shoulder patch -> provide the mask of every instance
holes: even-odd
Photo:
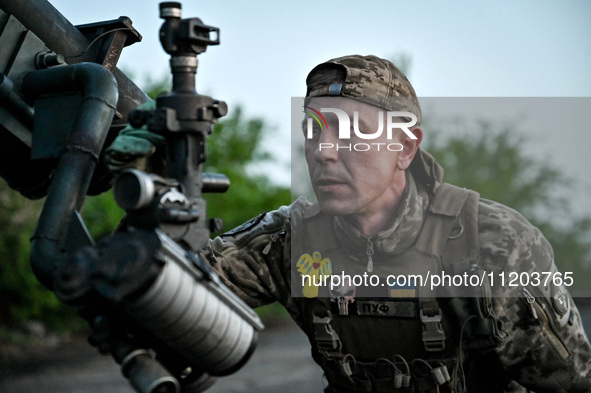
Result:
[[[552,299],[552,304],[554,309],[559,315],[560,316],[564,316],[570,309],[569,299],[568,295],[564,292],[561,291],[553,296]]]

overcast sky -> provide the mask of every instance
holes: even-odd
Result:
[[[269,115],[268,110],[252,100],[272,102],[302,94],[305,75],[316,64],[329,58],[351,53],[370,54],[387,57],[403,52],[412,58],[410,78],[420,96],[591,96],[591,2],[585,0],[573,1],[456,1],[452,2],[430,1],[294,1],[286,2],[276,1],[200,0],[183,2],[183,17],[200,17],[205,23],[221,28],[221,47],[212,47],[202,56],[199,82],[204,89],[251,107],[253,112]],[[108,0],[85,2],[70,0],[52,0],[52,4],[74,24],[86,23],[115,18],[121,15],[129,16],[144,38],[142,42],[126,49],[120,61],[121,67],[142,74],[158,75],[167,72],[167,59],[158,42],[158,29],[161,24],[158,14],[158,1]]]
[[[495,1],[396,1],[388,0],[355,2],[351,1],[278,1],[200,0],[183,2],[183,17],[199,17],[206,24],[221,28],[221,45],[209,48],[199,59],[198,91],[227,101],[231,106],[242,105],[247,115],[264,117],[273,128],[269,145],[289,144],[290,97],[305,94],[304,77],[313,66],[332,57],[355,53],[391,58],[403,53],[412,59],[409,77],[420,97],[591,97],[591,2],[586,0],[554,1],[545,0]],[[120,14],[130,17],[135,27],[143,35],[143,41],[124,50],[119,63],[120,68],[129,72],[139,86],[147,75],[157,79],[169,72],[168,59],[158,41],[158,30],[162,22],[158,16],[158,0],[102,0],[90,2],[74,0],[52,0],[52,4],[75,25],[117,18]],[[591,146],[591,131],[583,125],[551,133],[553,137],[547,146],[537,149],[542,156],[550,148],[558,165],[574,168],[588,168],[591,163],[585,147]],[[591,194],[591,181],[582,179],[580,187]],[[532,130],[534,138],[547,140],[549,134]],[[580,169],[581,178],[589,179],[587,173]]]

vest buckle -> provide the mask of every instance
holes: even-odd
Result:
[[[337,333],[330,324],[332,317],[328,311],[326,317],[320,317],[315,314],[313,318],[314,330],[314,337],[319,351],[330,352],[340,351],[341,343]]]
[[[441,323],[442,317],[441,309],[439,308],[437,313],[432,316],[425,315],[422,309],[420,312],[420,319],[423,325],[422,339],[426,350],[430,352],[445,350],[445,342],[446,336]]]

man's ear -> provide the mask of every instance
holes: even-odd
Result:
[[[407,135],[403,133],[403,140],[400,142],[403,146],[402,150],[400,153],[397,164],[396,163],[396,168],[402,171],[406,170],[409,166],[412,161],[423,138],[423,130],[419,127],[414,127],[409,130],[418,138],[416,139],[412,139]]]

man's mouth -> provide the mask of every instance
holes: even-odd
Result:
[[[323,177],[316,180],[315,183],[317,191],[328,193],[335,192],[347,184],[343,181],[337,178],[329,177]]]

